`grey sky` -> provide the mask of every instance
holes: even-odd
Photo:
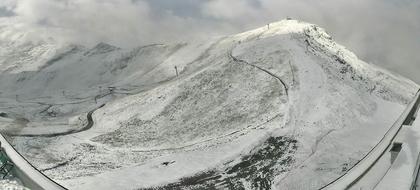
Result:
[[[0,17],[7,17],[14,16],[14,12],[13,11],[8,9],[4,7],[0,7]]]
[[[128,47],[157,42],[187,41],[197,39],[206,39],[210,37],[236,33],[264,25],[268,23],[282,19],[288,16],[305,21],[317,24],[326,29],[340,43],[346,46],[364,60],[384,67],[406,76],[420,83],[420,16],[420,0],[410,0],[314,0],[0,0],[0,18],[16,32],[25,31],[31,40],[51,38],[61,41],[79,43],[90,45],[103,41],[119,46]],[[13,19],[13,22],[6,22],[7,18]]]

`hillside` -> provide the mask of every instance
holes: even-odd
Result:
[[[59,45],[52,43],[17,43],[2,41],[0,45],[0,129],[9,135],[16,148],[47,175],[70,189],[132,189],[156,187],[207,188],[256,189],[260,188],[313,189],[320,187],[339,176],[354,164],[374,146],[393,123],[411,100],[419,88],[417,84],[360,60],[352,53],[337,43],[322,29],[315,25],[294,20],[284,20],[244,33],[211,40],[205,43],[197,42],[178,44],[154,44],[131,49],[124,49],[101,43],[91,48],[75,45]]]

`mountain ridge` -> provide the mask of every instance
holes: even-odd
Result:
[[[326,32],[315,25],[294,20],[283,20],[251,31],[224,37],[204,43],[157,44],[131,49],[123,49],[100,43],[92,48],[68,49],[49,59],[54,61],[46,67],[39,67],[32,71],[7,71],[0,74],[0,87],[5,90],[0,94],[0,112],[12,117],[5,119],[0,118],[0,127],[11,136],[16,147],[40,169],[49,168],[45,173],[65,186],[77,189],[114,188],[121,189],[159,187],[206,188],[242,188],[249,189],[286,187],[290,189],[311,189],[322,186],[341,174],[367,152],[392,124],[415,94],[419,86],[413,82],[361,61],[352,53],[334,42]],[[74,134],[55,138],[31,137],[14,137],[12,135],[62,132],[79,128],[86,123],[86,113],[103,104],[107,104],[92,114],[94,125],[89,130]],[[21,63],[17,61],[8,65]]]

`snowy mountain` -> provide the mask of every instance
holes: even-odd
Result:
[[[54,43],[18,43],[2,40],[0,46],[0,129],[9,136],[16,148],[29,160],[48,176],[70,189],[145,189],[157,187],[198,189],[202,188],[231,189],[316,189],[334,180],[364,156],[379,140],[391,126],[414,96],[420,86],[411,81],[359,60],[355,55],[337,43],[322,29],[315,25],[294,20],[285,20],[247,32],[212,40],[205,43],[196,42],[170,45],[154,44],[131,49],[124,49],[101,43],[92,48],[75,45],[58,45]]]

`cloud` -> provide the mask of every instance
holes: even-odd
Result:
[[[0,1],[0,17],[8,17],[15,16],[14,11],[13,13],[14,5],[15,5],[13,1],[11,0],[3,0],[5,1]]]
[[[99,41],[108,41],[112,43],[140,43],[142,42],[142,38],[147,37],[147,29],[151,28],[151,23],[148,17],[148,8],[147,4],[141,2],[133,3],[129,0],[124,0],[112,1],[106,0],[102,1],[90,0],[18,0],[14,11],[17,16],[18,23],[24,27],[23,29],[32,37],[47,38],[51,37],[60,42],[86,43],[88,44],[95,43]]]
[[[420,48],[420,1],[414,0],[401,0],[397,1],[387,0],[324,0],[320,1],[306,0],[181,0],[174,1],[170,0],[1,0],[0,5],[0,28],[5,25],[12,31],[7,34],[16,36],[20,32],[24,32],[28,40],[52,39],[61,42],[81,43],[87,45],[93,45],[101,41],[124,47],[129,47],[153,43],[160,43],[192,40],[197,39],[207,39],[212,36],[231,34],[254,28],[289,16],[298,19],[317,24],[323,27],[333,35],[337,41],[348,47],[363,59],[410,77],[420,83],[420,54],[417,53]]]

